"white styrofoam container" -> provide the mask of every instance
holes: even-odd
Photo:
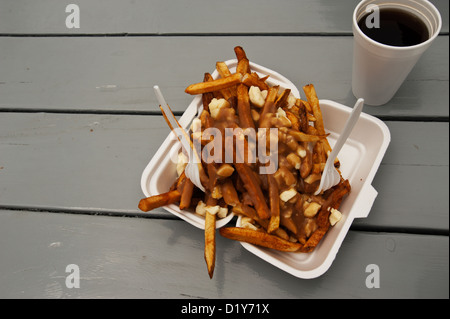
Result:
[[[333,228],[332,226],[312,253],[291,253],[272,250],[245,243],[241,243],[243,247],[266,261],[295,276],[306,279],[319,277],[327,271],[331,265],[354,219],[367,217],[378,194],[371,184],[390,142],[390,132],[386,125],[380,120],[363,112],[338,156],[341,164],[341,170],[343,177],[349,180],[351,187],[351,192],[343,201],[339,209],[342,214],[342,218]],[[332,148],[338,137],[338,133],[342,131],[346,121],[351,112],[352,108],[343,105],[329,100],[319,100],[320,105],[323,115],[324,125],[327,133],[330,133],[328,139]],[[240,226],[240,218],[238,218],[236,226]]]
[[[341,164],[341,170],[343,177],[349,180],[352,188],[350,193],[343,201],[340,208],[342,219],[330,229],[313,252],[309,253],[294,253],[282,252],[261,247],[246,243],[241,243],[245,249],[277,267],[297,277],[304,278],[312,278],[319,277],[329,269],[354,219],[367,217],[378,193],[372,186],[373,179],[390,142],[390,133],[386,125],[380,120],[363,112],[338,156]],[[177,154],[181,147],[176,138],[171,132],[142,173],[141,187],[145,195],[149,196],[166,192],[175,180],[176,176],[175,164],[170,158]],[[319,100],[326,132],[330,134],[328,138],[331,146],[333,146],[346,121],[352,109],[344,105],[328,100]],[[300,98],[300,93],[292,82],[275,72],[251,62],[251,68],[262,76],[269,75],[268,83],[272,85],[278,85],[282,88],[289,88],[294,96]],[[200,229],[204,229],[204,218],[188,211],[181,211],[176,204],[163,207],[168,211]],[[181,126],[187,128],[192,121],[202,110],[201,96],[197,95],[179,120]],[[233,214],[217,222],[216,228],[224,227],[232,218]],[[236,60],[225,61],[233,73],[237,63]],[[218,75],[216,70],[212,75],[216,79]],[[237,218],[237,226],[240,226],[240,218]]]

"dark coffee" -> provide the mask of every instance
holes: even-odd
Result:
[[[359,20],[358,25],[362,32],[375,41],[387,45],[400,47],[417,45],[429,39],[430,35],[427,27],[423,20],[417,16],[407,11],[396,8],[379,8],[379,25],[375,24],[373,20],[378,18],[374,13],[367,13]],[[368,23],[365,22],[369,19]]]

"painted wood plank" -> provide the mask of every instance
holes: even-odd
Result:
[[[183,91],[190,84],[202,81],[204,72],[213,72],[216,61],[235,58],[233,47],[241,44],[252,61],[272,69],[284,75],[299,87],[312,83],[316,86],[320,98],[333,100],[348,105],[354,105],[355,99],[351,91],[352,37],[165,37],[99,38],[95,37],[79,38],[7,38],[0,38],[0,109],[13,110],[22,109],[117,112],[160,112],[151,86],[158,84],[174,110],[183,112],[193,99]],[[448,36],[442,36],[425,54],[392,101],[381,107],[366,107],[365,112],[378,116],[409,118],[449,118],[449,65]],[[274,55],[273,48],[281,48]]]
[[[236,0],[226,1],[192,0],[188,2],[181,0],[164,1],[160,0],[137,0],[117,1],[98,0],[94,1],[84,0],[76,1],[80,14],[80,28],[67,28],[66,19],[72,11],[66,13],[66,6],[70,3],[53,0],[37,1],[27,0],[17,0],[15,1],[1,1],[0,6],[0,33],[5,34],[131,34],[187,34],[191,33],[200,34],[216,33],[221,34],[251,34],[289,33],[293,34],[312,33],[344,33],[351,34],[351,24],[352,14],[359,0],[324,1],[308,0],[293,1],[289,0],[281,0],[276,2],[265,0],[240,1]],[[432,0],[443,16],[443,32],[448,32],[448,0]]]
[[[430,225],[427,220],[436,225],[441,224],[437,229],[448,231],[449,215],[449,199],[448,195],[449,191],[449,152],[448,139],[449,127],[448,123],[430,123],[426,124],[418,122],[387,122],[391,135],[391,143],[373,183],[374,187],[379,193],[368,218],[355,220],[354,225],[381,225],[386,228],[397,227],[386,222],[390,219],[396,220],[396,225],[401,225],[406,229],[413,229],[418,228],[431,230]],[[421,219],[422,225],[418,225],[416,218]]]
[[[330,269],[319,278],[307,280],[294,277],[269,264],[243,249],[239,243],[218,236],[216,266],[213,279],[209,279],[203,257],[203,232],[181,221],[37,212],[0,211],[0,298],[210,298],[287,298],[448,298],[448,237],[389,233],[370,233],[350,231]],[[366,280],[371,273],[365,271],[368,265],[378,265],[380,275],[379,288],[367,289]],[[65,271],[69,264],[78,265],[80,277],[79,288],[67,288],[66,279],[73,271]]]
[[[143,196],[140,186],[140,177],[145,167],[170,131],[160,116],[133,116],[78,114],[18,113],[0,113],[0,207],[6,207],[120,214],[141,214],[137,207],[138,200]],[[448,123],[388,122],[392,136],[392,141],[374,180],[374,187],[379,193],[369,218],[355,221],[355,225],[367,225],[373,227],[393,227],[448,231],[448,176],[449,170]],[[160,209],[149,214],[160,216],[168,216]]]

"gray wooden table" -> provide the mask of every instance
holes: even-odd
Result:
[[[390,129],[392,141],[372,184],[380,192],[367,219],[356,219],[330,269],[319,278],[307,280],[294,277],[247,252],[239,243],[217,237],[218,252],[214,279],[209,279],[203,257],[203,232],[159,209],[151,213],[142,213],[136,207],[143,195],[139,185],[142,171],[169,132],[160,114],[151,88],[155,84],[162,86],[178,116],[192,100],[183,90],[205,72],[213,69],[216,61],[234,58],[233,46],[242,45],[252,61],[278,71],[298,85],[314,83],[321,98],[351,105],[356,101],[351,92],[352,37],[351,17],[358,0],[322,0],[242,1],[173,0],[75,1],[80,10],[80,28],[66,28],[66,2],[54,0],[0,0],[0,298],[374,298],[449,298],[449,38],[448,34],[449,4],[448,0],[432,0],[443,16],[443,29],[433,46],[422,58],[392,101],[381,107],[366,106],[364,111],[383,120]],[[380,270],[380,287],[371,289],[366,286],[366,265],[377,264]],[[69,265],[79,266],[80,288],[68,286]]]

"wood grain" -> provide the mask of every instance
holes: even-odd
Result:
[[[143,195],[140,186],[140,178],[144,169],[170,131],[160,116],[137,116],[88,114],[2,113],[0,119],[0,207],[31,208],[99,213],[128,214],[141,214],[136,206]],[[388,122],[393,137],[385,157],[375,177],[373,185],[379,193],[369,218],[355,221],[356,224],[386,227],[400,227],[424,229],[448,230],[448,176],[449,148],[445,141],[449,123]],[[144,214],[168,216],[162,209]],[[431,144],[424,132],[436,137]]]
[[[370,233],[351,231],[345,240],[331,268],[322,276],[315,279],[305,280],[294,277],[267,263],[247,251],[237,242],[217,236],[217,258],[214,278],[210,281],[203,258],[203,231],[179,221],[37,212],[21,212],[0,210],[0,250],[2,254],[0,261],[0,298],[154,298],[228,298],[232,299],[261,298],[297,298],[301,299],[322,298],[448,298],[448,237],[387,233]],[[70,264],[77,264],[80,272],[80,288],[67,289],[65,282],[67,276],[66,267]],[[368,289],[365,281],[371,272],[366,272],[366,266],[376,264],[380,272],[380,287]]]
[[[188,85],[202,81],[204,72],[212,72],[217,61],[235,58],[233,48],[237,45],[243,45],[251,61],[281,73],[293,82],[300,90],[305,84],[314,83],[320,99],[329,99],[347,105],[354,105],[355,99],[351,91],[352,37],[141,37],[23,38],[0,37],[0,46],[2,50],[0,86],[0,110],[23,110],[27,111],[127,113],[131,114],[160,113],[152,87],[156,84],[160,86],[173,111],[182,113],[194,98],[184,92]],[[392,101],[381,107],[365,107],[365,112],[380,117],[411,119],[448,119],[449,113],[449,68],[448,35],[439,38],[424,55]],[[282,48],[277,55],[268,54],[270,48]]]
[[[226,1],[190,0],[188,5],[184,0],[163,1],[159,0],[80,0],[76,1],[80,11],[80,29],[67,29],[65,19],[69,14],[64,11],[68,3],[55,0],[42,0],[38,2],[31,0],[22,0],[18,1],[0,1],[0,33],[7,34],[115,34],[119,35],[148,34],[162,35],[167,34],[302,34],[351,34],[351,20],[354,9],[359,2],[358,0],[320,1],[314,0],[278,0],[275,6],[272,0],[249,0],[244,2],[236,0]],[[432,0],[443,16],[443,32],[448,32],[448,0]]]

